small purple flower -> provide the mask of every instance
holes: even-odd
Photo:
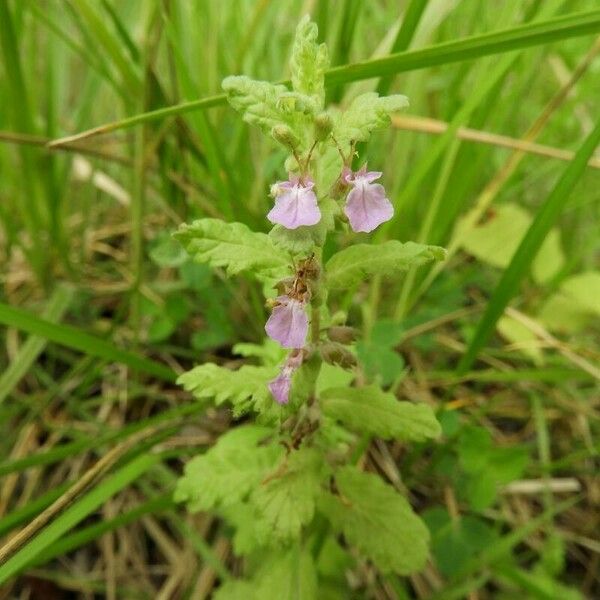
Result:
[[[268,384],[268,387],[275,400],[280,404],[287,404],[289,400],[289,395],[291,387],[291,372],[284,368],[278,376]]]
[[[289,400],[289,395],[291,387],[292,376],[294,372],[302,363],[303,359],[303,355],[302,351],[293,351],[288,357],[281,370],[280,374],[268,384],[268,387],[275,400],[280,404],[287,404]]]
[[[301,348],[304,346],[308,331],[308,318],[305,309],[304,302],[291,298],[285,294],[277,298],[272,313],[265,326],[265,330],[270,337],[278,342],[285,348]]]
[[[353,173],[347,168],[342,175],[343,180],[354,187],[347,195],[344,211],[348,218],[352,229],[357,232],[371,232],[382,223],[391,219],[394,213],[393,207],[387,197],[383,186],[373,182],[381,177],[382,172],[366,172],[366,164],[358,171]]]
[[[281,225],[288,229],[295,229],[301,226],[308,226],[317,224],[322,217],[317,202],[317,198],[312,189],[315,183],[308,177],[302,182],[299,178],[291,177],[289,181],[279,183],[274,186],[276,195],[275,204],[267,216],[270,221]]]

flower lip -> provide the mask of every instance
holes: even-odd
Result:
[[[289,373],[282,371],[279,375],[268,384],[268,388],[271,393],[278,404],[287,404],[289,400],[289,395],[291,387],[291,373]]]
[[[372,171],[368,173],[366,163],[360,170],[354,173],[348,170],[342,173],[343,178],[352,188],[348,193],[344,210],[352,228],[356,232],[371,232],[382,223],[388,221],[393,217],[394,211],[393,207],[386,195],[383,185],[373,182],[381,177],[382,172]]]
[[[301,178],[294,176],[287,181],[278,183],[275,198],[275,204],[266,217],[275,224],[279,224],[288,229],[295,229],[301,226],[315,225],[322,219],[316,196],[313,190],[314,184],[313,180],[308,177]]]
[[[305,304],[303,301],[284,295],[278,297],[270,317],[265,325],[265,331],[271,338],[280,343],[283,348],[302,348],[305,344],[308,331],[308,318],[305,309]]]
[[[276,402],[280,404],[287,404],[289,400],[289,396],[291,388],[292,376],[295,371],[301,366],[304,358],[304,354],[302,350],[293,350],[288,356],[278,376],[268,383],[268,387]]]

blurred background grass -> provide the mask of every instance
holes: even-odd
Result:
[[[183,459],[211,443],[230,423],[227,411],[204,412],[172,384],[175,374],[208,359],[235,367],[244,360],[231,352],[236,341],[260,342],[266,312],[259,286],[191,263],[169,235],[181,222],[208,215],[241,222],[267,232],[268,186],[282,176],[283,153],[222,104],[202,110],[172,110],[169,115],[48,148],[47,142],[154,110],[220,94],[221,78],[238,73],[273,81],[287,78],[289,49],[297,21],[308,11],[317,22],[339,75],[328,91],[330,101],[343,104],[363,90],[398,91],[410,97],[411,108],[362,149],[372,167],[382,171],[397,217],[373,238],[415,240],[447,246],[451,258],[441,266],[408,274],[402,281],[366,283],[333,300],[366,335],[356,349],[366,373],[404,398],[429,402],[438,409],[446,435],[434,448],[374,443],[367,454],[368,465],[410,489],[412,503],[424,515],[433,534],[433,559],[426,570],[407,581],[379,576],[363,565],[351,570],[357,598],[591,598],[600,595],[598,440],[600,272],[600,156],[582,159],[581,146],[598,125],[599,41],[598,11],[589,15],[590,30],[563,40],[555,26],[544,39],[518,51],[483,53],[474,45],[460,61],[439,65],[426,55],[417,69],[351,83],[353,63],[497,31],[506,39],[524,25],[599,8],[594,0],[511,0],[313,1],[3,0],[0,4],[0,321],[0,399],[1,447],[0,533],[18,561],[0,574],[3,598],[205,598],[221,578],[241,572],[222,525],[208,516],[190,517],[169,498]],[[551,196],[561,210],[538,254],[514,252]],[[523,271],[504,311],[501,275]],[[17,534],[40,513],[54,518],[20,539]],[[556,185],[578,160],[581,164],[568,191]],[[76,501],[43,513],[69,491]],[[327,251],[350,240],[340,235]]]

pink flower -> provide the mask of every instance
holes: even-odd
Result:
[[[280,404],[287,404],[289,400],[289,395],[291,387],[292,376],[294,372],[301,364],[303,359],[303,355],[301,351],[299,352],[294,351],[289,355],[284,364],[279,375],[268,384],[268,387],[275,400]]]
[[[301,226],[308,226],[317,224],[322,217],[317,202],[317,197],[312,190],[314,182],[307,178],[304,183],[298,178],[291,177],[289,181],[278,183],[275,189],[276,195],[275,204],[267,216],[270,221],[281,225],[288,229],[295,229]]]
[[[291,373],[284,369],[277,377],[268,384],[268,387],[275,400],[280,404],[287,404],[289,400],[289,395],[291,387]]]
[[[276,299],[277,303],[274,307],[272,313],[265,326],[265,330],[270,337],[278,342],[285,348],[301,348],[304,346],[308,331],[308,318],[305,309],[304,302],[291,298],[285,294]]]
[[[381,177],[382,172],[366,172],[366,163],[360,170],[353,173],[347,168],[342,175],[343,180],[354,187],[347,195],[344,211],[348,218],[352,229],[357,232],[371,232],[382,223],[391,219],[394,213],[393,207],[387,197],[383,186],[372,182]]]

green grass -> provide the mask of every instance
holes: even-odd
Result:
[[[511,0],[493,5],[487,0],[433,0],[312,2],[111,0],[0,1],[0,423],[0,555],[13,536],[58,501],[116,445],[147,436],[15,550],[0,568],[0,581],[14,597],[29,595],[34,576],[79,595],[96,588],[103,597],[207,597],[217,585],[243,568],[222,541],[230,534],[219,520],[189,515],[170,498],[184,461],[214,441],[233,421],[227,409],[208,410],[174,385],[178,373],[205,361],[236,367],[248,361],[231,350],[237,342],[260,343],[266,311],[261,286],[241,277],[233,279],[186,261],[169,237],[181,222],[207,216],[239,221],[258,231],[268,231],[269,185],[284,176],[282,153],[228,109],[219,83],[226,75],[241,74],[276,82],[289,80],[287,61],[295,25],[309,6],[334,59],[326,77],[329,97],[344,106],[359,92],[404,93],[410,97],[409,114],[446,122],[446,133],[430,135],[398,128],[378,135],[361,148],[396,206],[396,218],[372,236],[374,242],[413,240],[448,247],[449,259],[391,281],[376,279],[332,295],[332,309],[346,311],[349,323],[365,331],[371,345],[396,354],[392,387],[401,399],[431,402],[442,420],[445,435],[433,446],[411,448],[373,443],[366,449],[365,468],[402,475],[418,513],[441,509],[452,526],[433,530],[434,552],[431,566],[414,581],[375,575],[364,565],[353,565],[358,597],[427,598],[595,597],[600,591],[597,569],[597,515],[593,495],[593,466],[598,454],[598,381],[593,367],[600,361],[599,314],[583,288],[573,295],[568,285],[576,275],[599,273],[600,170],[585,165],[599,152],[600,127],[597,123],[600,11],[595,0]],[[474,487],[486,481],[464,453],[469,441],[488,435],[503,458],[498,477],[539,480],[539,490],[532,494],[498,494],[482,509]],[[513,243],[515,252],[498,263],[465,248],[469,233],[490,223],[507,204],[521,207],[531,220],[521,240],[506,230],[496,250]],[[461,126],[573,151],[570,163],[456,138]],[[543,331],[505,329],[508,308],[517,309]],[[553,479],[586,482],[575,495],[551,492]],[[326,252],[367,237],[342,234]],[[545,255],[550,276],[539,279],[532,266]],[[543,244],[558,231],[559,253],[550,256]],[[455,573],[444,571],[446,556],[456,557]],[[527,464],[521,469],[511,452],[527,454]],[[469,555],[485,538],[487,549]]]

